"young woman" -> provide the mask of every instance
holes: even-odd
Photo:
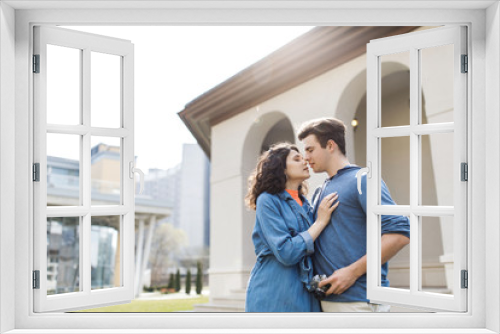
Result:
[[[252,237],[257,258],[248,283],[245,308],[246,312],[305,312],[320,311],[320,304],[307,289],[313,276],[312,263],[310,255],[314,253],[314,241],[329,222],[331,214],[336,208],[339,202],[334,203],[337,198],[336,194],[329,195],[319,204],[317,219],[313,224],[311,220],[312,214],[310,205],[305,197],[306,189],[304,181],[310,177],[307,164],[296,146],[288,143],[282,143],[273,146],[261,156],[256,168],[249,179],[249,189],[246,198],[246,203],[249,208],[256,210],[256,221]]]

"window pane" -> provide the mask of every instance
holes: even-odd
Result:
[[[91,176],[92,181],[91,205],[101,205],[120,204],[121,176],[121,139],[119,138],[93,136],[91,139]]]
[[[408,65],[410,60],[410,53],[409,51],[400,53],[380,56],[381,80],[381,126],[384,127],[410,125],[410,74]]]
[[[421,255],[420,271],[421,277],[421,291],[449,294],[453,294],[453,268],[454,264],[453,257],[453,217],[449,216],[443,216],[439,217],[420,217],[421,229],[421,245],[420,249]]]
[[[421,85],[421,124],[448,122],[453,122],[454,118],[453,114],[454,104],[454,95],[453,91],[454,87],[454,45],[447,45],[422,49],[420,51],[420,61],[421,71],[420,75]]]
[[[121,281],[121,261],[120,238],[120,230],[121,216],[93,216],[91,219],[91,283],[92,289],[101,289],[122,286]]]
[[[409,205],[410,183],[410,142],[409,137],[390,137],[381,139],[381,173],[382,179],[386,184],[392,198],[397,205]]]
[[[91,125],[95,127],[106,127],[117,128],[121,126],[121,58],[120,56],[99,53],[95,52],[91,52]]]
[[[402,249],[389,261],[387,266],[388,270],[387,277],[391,288],[396,288],[408,290],[410,289],[410,243]],[[390,216],[382,216],[382,219],[386,218],[390,220]],[[411,234],[410,239],[411,241]]]
[[[80,205],[80,144],[81,138],[79,135],[57,134],[47,133],[47,206],[66,205]]]
[[[65,124],[74,125],[80,123],[81,89],[81,67],[80,62],[82,50],[52,45],[47,45],[47,123],[54,124]]]
[[[79,245],[80,237],[80,217],[65,217],[63,218],[47,218],[47,295],[59,294],[79,291],[79,281],[80,249]]]
[[[453,162],[454,156],[453,152],[454,142],[454,133],[443,133],[439,134],[424,135],[420,136],[420,142],[422,155],[421,166],[422,183],[421,184],[421,205],[429,205],[450,206],[454,206],[454,196],[453,185],[454,169]]]

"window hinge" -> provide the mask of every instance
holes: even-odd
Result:
[[[468,56],[466,55],[461,55],[461,73],[468,73]]]
[[[34,163],[33,166],[33,181],[35,182],[39,182],[40,180],[40,164],[38,163]]]
[[[461,163],[461,181],[468,181],[468,164],[466,163]]]
[[[32,284],[33,289],[40,289],[40,271],[38,270],[34,270],[33,273],[33,286]]]
[[[463,289],[467,289],[468,287],[468,271],[466,270],[461,270],[461,288]]]
[[[33,56],[33,73],[40,73],[40,55],[36,54],[34,55]]]

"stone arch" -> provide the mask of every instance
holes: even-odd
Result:
[[[356,152],[354,133],[351,123],[352,120],[355,116],[359,105],[364,97],[366,102],[366,76],[367,76],[365,68],[355,75],[344,89],[337,104],[335,113],[335,117],[341,120],[345,123],[347,128],[346,135],[346,151],[348,159],[353,162],[357,163],[355,158]],[[382,68],[382,79],[392,74],[400,72],[409,71],[408,66],[400,62],[384,62],[384,66]]]
[[[246,136],[243,147],[241,161],[241,173],[243,184],[242,188],[243,192],[243,198],[246,194],[248,185],[247,181],[250,174],[255,167],[258,159],[261,153],[269,148],[272,144],[285,141],[295,144],[295,133],[291,122],[287,115],[278,111],[274,111],[265,114],[256,119],[250,127]],[[243,250],[243,264],[251,267],[255,261],[254,249],[251,238],[255,219],[255,211],[247,209],[242,211],[242,224],[243,240],[242,244]]]

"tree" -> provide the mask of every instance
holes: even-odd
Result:
[[[169,289],[173,289],[175,288],[174,283],[175,285],[174,279],[174,275],[172,272],[169,277],[169,280],[167,288]]]
[[[189,296],[191,289],[191,273],[190,269],[188,269],[186,277],[185,290],[187,295],[188,294]]]
[[[184,231],[180,229],[176,229],[171,223],[164,223],[157,226],[154,231],[149,260],[151,267],[151,284],[157,286],[161,286],[165,285],[167,268],[174,266],[173,265],[171,258],[176,255],[179,251],[186,243],[187,239]],[[173,289],[176,286],[172,286]]]
[[[175,291],[178,292],[181,290],[180,273],[179,269],[178,268],[176,273],[175,280]]]
[[[199,296],[200,295],[203,287],[202,277],[203,278],[202,266],[201,261],[198,261],[197,266],[196,285],[196,292]]]

